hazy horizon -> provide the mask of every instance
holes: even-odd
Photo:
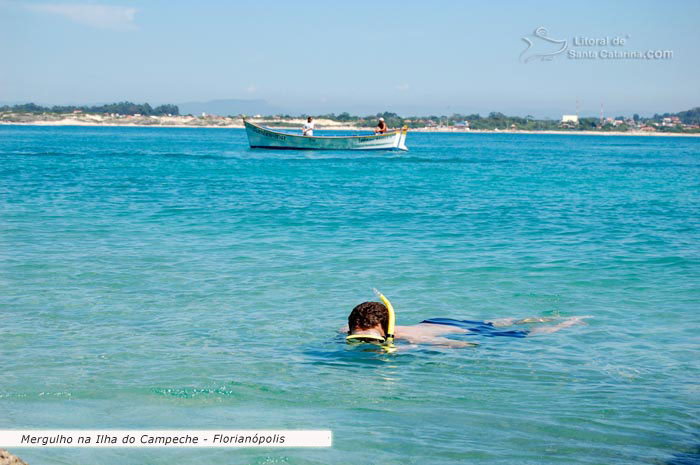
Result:
[[[283,114],[288,116],[339,114],[347,112],[352,116],[369,116],[378,114],[386,111],[395,113],[402,117],[450,116],[456,113],[464,115],[477,114],[485,118],[491,112],[499,112],[511,117],[524,117],[531,116],[537,119],[560,119],[562,115],[540,115],[531,113],[508,113],[496,109],[483,112],[462,113],[458,112],[446,113],[410,113],[395,111],[395,109],[380,109],[376,111],[362,112],[354,112],[342,109],[335,111],[329,111],[313,113],[302,111],[292,111],[274,105],[264,100],[257,99],[253,100],[239,99],[219,99],[203,102],[158,102],[140,101],[131,103],[142,104],[147,103],[154,107],[165,104],[172,104],[177,105],[182,115],[189,114],[197,115],[201,113],[224,116],[243,114],[260,114],[264,116],[279,115]],[[18,105],[32,103],[37,105],[49,107],[54,106],[84,106],[88,107],[116,103],[129,100],[123,99],[113,101],[91,102],[87,103],[71,102],[52,104],[39,102],[17,101],[0,101],[0,105]],[[690,107],[681,109],[637,114],[643,118],[651,118],[655,114],[676,113],[694,108],[700,105],[695,105]],[[230,101],[241,102],[241,106],[232,106],[231,111],[216,111],[217,106],[221,106],[221,102],[228,102]],[[604,116],[620,116],[631,117],[633,113],[614,113]],[[592,117],[600,118],[600,113],[597,114],[578,114],[582,118]],[[261,108],[251,108],[251,105],[261,105]],[[193,110],[195,106],[200,108]]]
[[[538,3],[537,9],[517,2],[504,2],[498,5],[396,2],[329,5],[313,0],[302,6],[284,3],[260,5],[254,2],[178,4],[157,0],[146,2],[133,0],[78,3],[0,0],[0,37],[13,45],[4,50],[5,73],[0,74],[0,101],[50,105],[69,104],[85,105],[123,101],[178,104],[224,100],[262,100],[282,113],[301,114],[348,113],[362,115],[388,111],[403,115],[487,114],[492,111],[511,115],[558,118],[565,113],[599,117],[602,103],[605,116],[678,112],[700,105],[700,90],[695,81],[700,72],[699,31],[696,27],[700,4],[636,2],[578,4]],[[568,56],[572,54],[630,54],[671,52],[662,58]]]

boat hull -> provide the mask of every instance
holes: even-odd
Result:
[[[314,150],[408,150],[405,144],[407,128],[383,134],[360,136],[302,136],[275,131],[244,121],[246,131],[249,142],[251,148]]]

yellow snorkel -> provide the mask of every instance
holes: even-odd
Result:
[[[394,339],[395,323],[395,312],[393,307],[390,301],[380,292],[374,287],[373,291],[380,299],[386,307],[388,312],[388,329],[386,337],[385,344],[389,346],[393,346]]]
[[[393,341],[394,343],[395,319],[395,311],[390,301],[380,292],[374,287],[374,291],[387,309],[388,315],[387,333],[385,337],[371,334],[351,334],[346,337],[346,341],[350,343],[363,342],[373,343],[382,345],[385,350],[390,351],[394,350]]]

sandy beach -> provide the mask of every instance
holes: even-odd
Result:
[[[0,125],[57,126],[92,126],[115,127],[153,127],[176,128],[220,128],[224,129],[243,128],[243,120],[240,118],[213,116],[198,117],[194,116],[117,116],[90,114],[74,114],[70,115],[40,114],[36,115],[28,114],[7,113],[0,116]],[[684,132],[680,133],[631,131],[545,130],[536,131],[515,129],[493,130],[468,130],[443,127],[424,127],[408,129],[412,132],[446,133],[459,134],[471,133],[476,134],[492,134],[496,133],[515,134],[587,135],[612,136],[700,137],[700,133]],[[298,129],[306,121],[302,118],[271,119],[267,118],[248,118],[250,122],[283,130],[291,130]],[[373,127],[359,127],[328,119],[315,119],[317,129],[324,130],[351,131],[372,131]]]
[[[205,116],[193,116],[189,115],[173,116],[110,115],[88,114],[71,114],[63,115],[47,113],[43,114],[11,113],[0,114],[0,124],[48,126],[105,126],[128,127],[184,127],[207,128],[244,128],[243,119],[239,117]],[[302,126],[306,119],[299,118],[271,119],[267,118],[246,118],[255,124],[276,125],[282,129],[281,123],[286,128],[296,129]],[[332,120],[320,118],[315,120],[317,128],[332,130],[352,130],[363,129]]]
[[[457,130],[445,128],[416,128],[409,130],[413,132],[431,132],[446,133],[463,134],[467,133],[482,134],[496,134],[500,133],[507,134],[538,134],[561,135],[584,135],[607,136],[667,136],[690,137],[699,137],[700,133],[668,133],[654,132],[632,131],[595,131],[563,130],[559,131],[547,130],[538,130],[540,131],[510,129],[506,130]]]

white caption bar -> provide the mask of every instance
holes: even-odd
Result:
[[[332,447],[332,432],[328,430],[0,430],[0,447],[12,448],[25,447],[36,447],[40,448],[59,447],[136,448],[183,448],[218,447],[222,448],[279,447]]]

